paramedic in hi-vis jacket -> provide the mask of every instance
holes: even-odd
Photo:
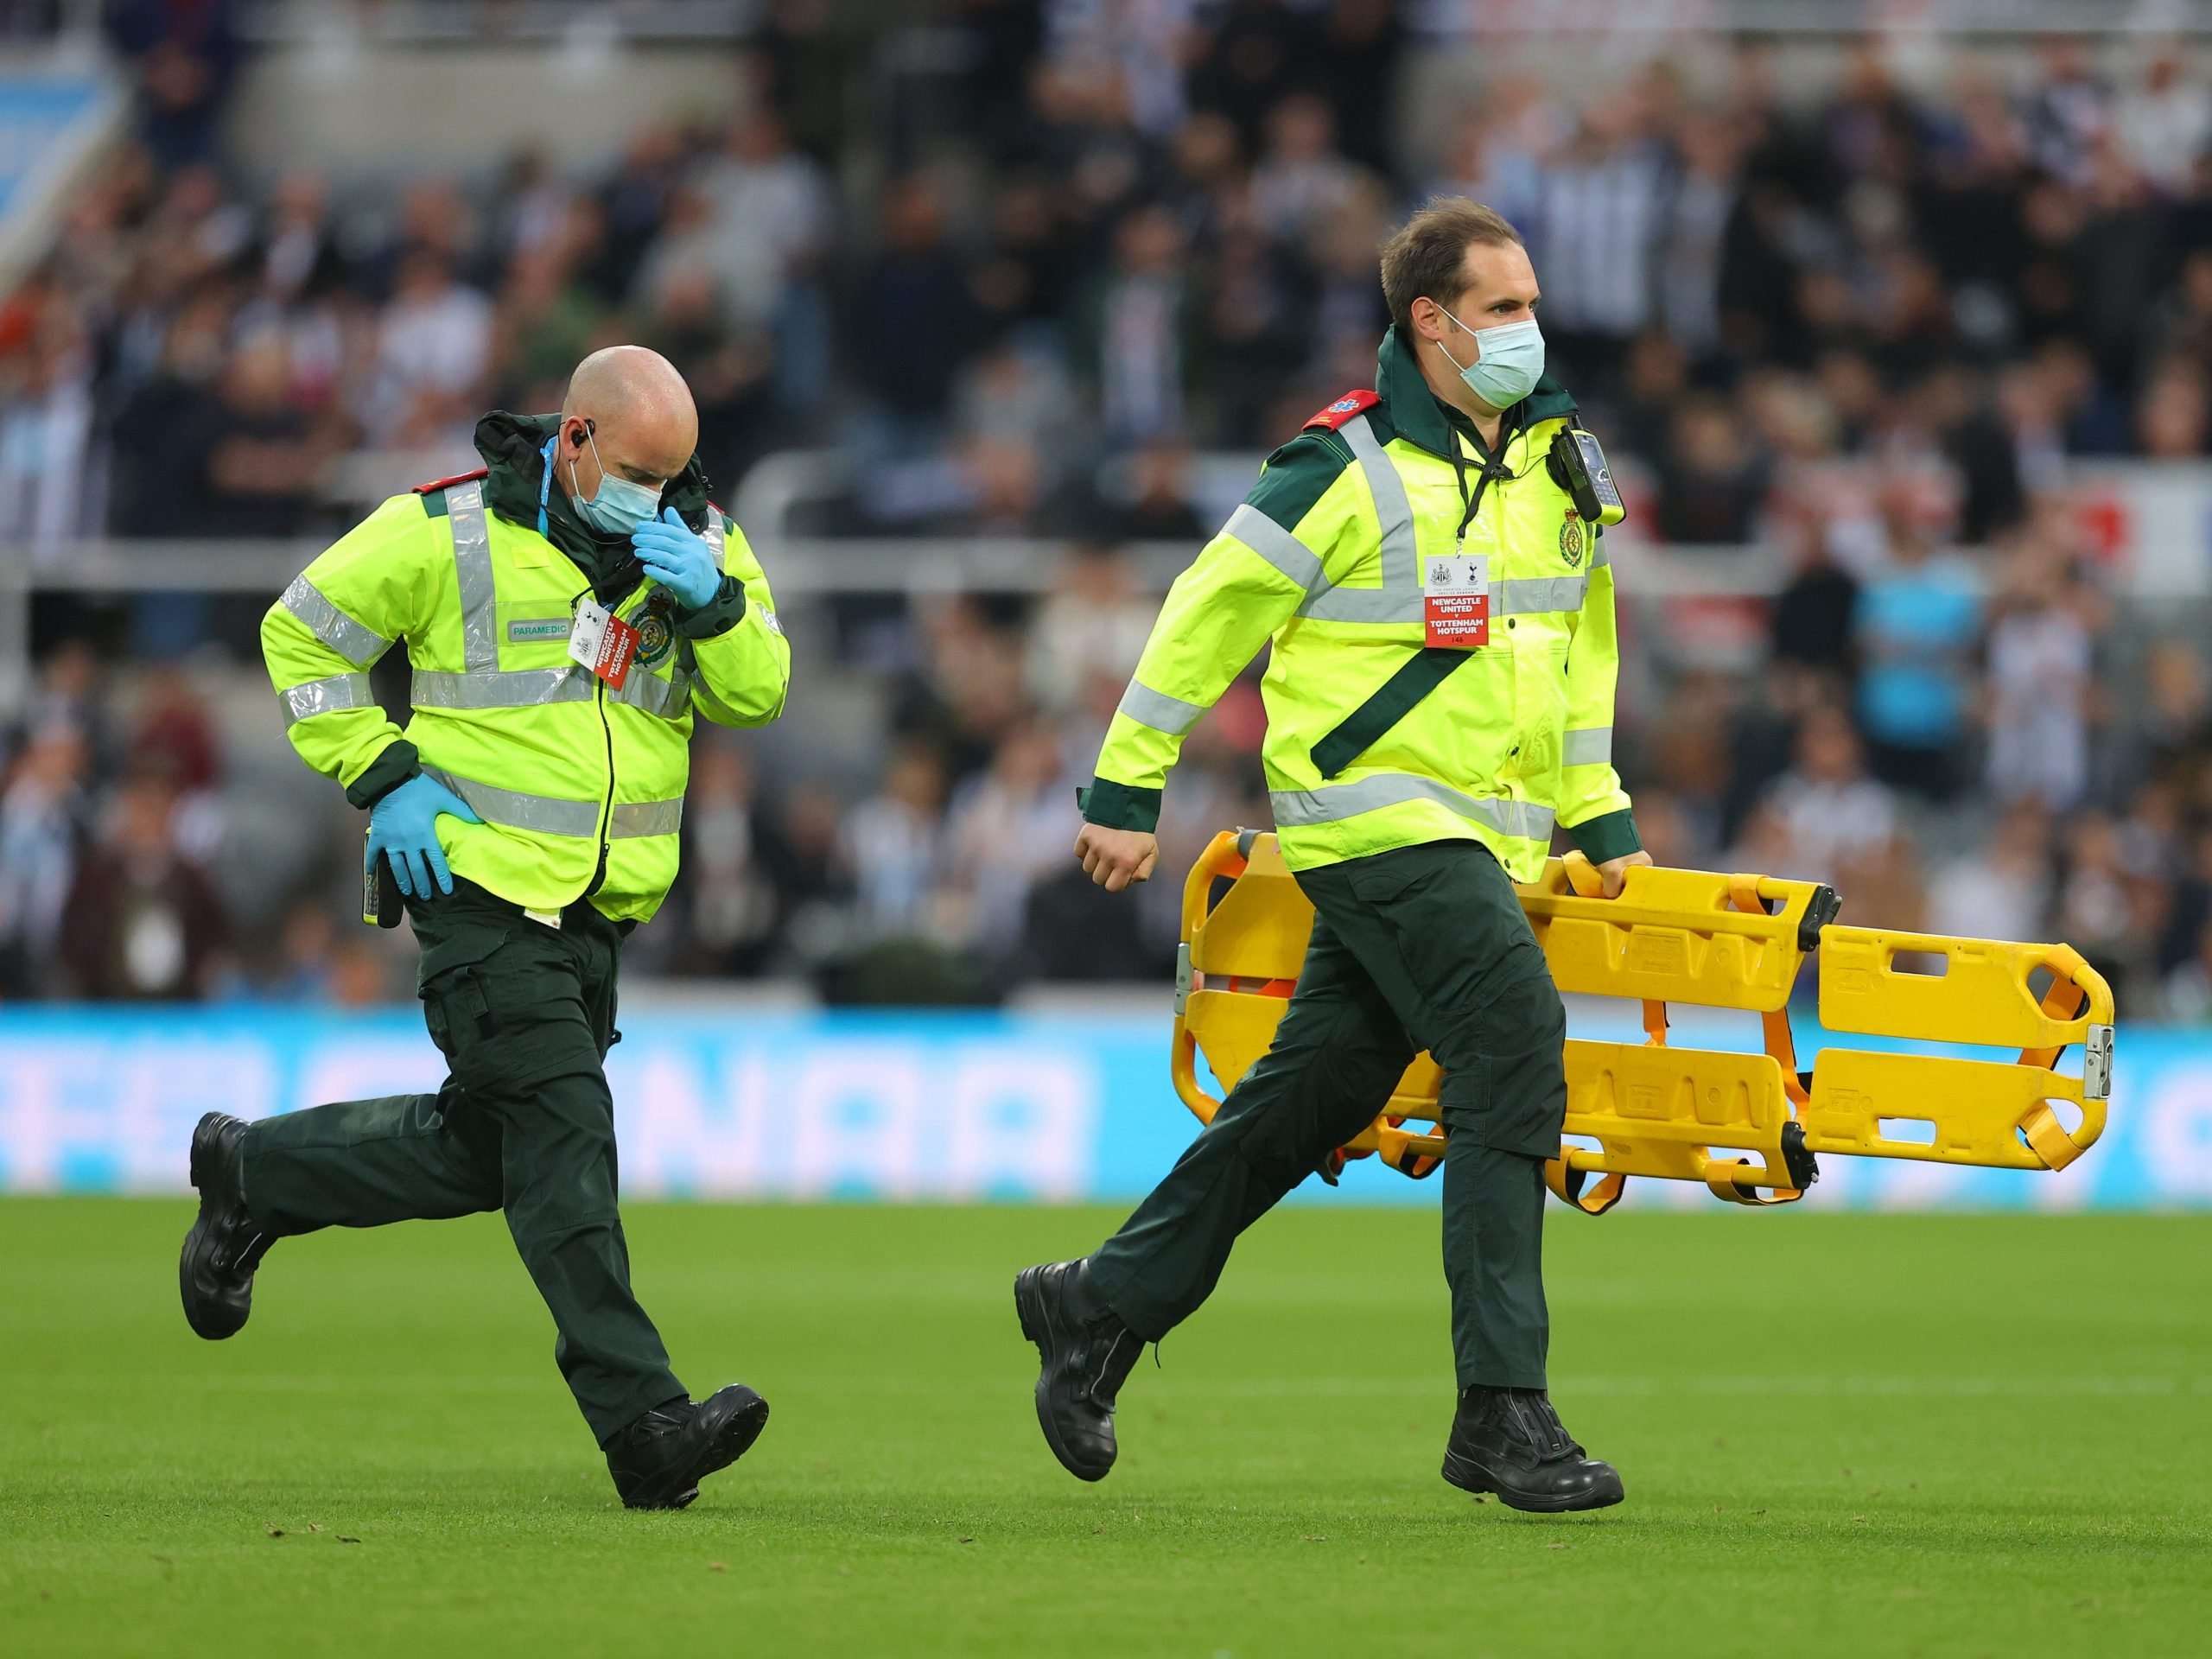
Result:
[[[1563,1006],[1512,886],[1537,876],[1561,827],[1618,894],[1626,867],[1647,862],[1611,757],[1617,659],[1613,579],[1599,528],[1620,518],[1618,496],[1567,391],[1545,375],[1535,273],[1516,232],[1488,207],[1451,199],[1419,213],[1382,250],[1380,274],[1390,315],[1373,390],[1346,394],[1273,455],[1245,502],[1173,586],[1104,742],[1075,851],[1094,880],[1113,891],[1152,874],[1161,786],[1183,738],[1263,645],[1270,645],[1264,762],[1281,854],[1317,912],[1309,950],[1274,1040],[1166,1177],[1115,1235],[1086,1259],[1027,1269],[1016,1281],[1017,1311],[1043,1358],[1037,1409],[1051,1448],[1071,1473],[1096,1481],[1113,1465],[1115,1398],[1139,1351],[1194,1313],[1213,1288],[1238,1236],[1377,1116],[1415,1052],[1428,1050],[1444,1071],[1443,1244],[1459,1396],[1443,1464],[1446,1480],[1526,1510],[1582,1510],[1620,1501],[1620,1478],[1568,1436],[1547,1397],[1548,1319],[1541,1267],[1545,1160],[1558,1156],[1566,1100]]]
[[[475,434],[485,467],[391,499],[308,566],[265,616],[264,649],[293,746],[369,815],[365,861],[384,899],[403,900],[421,950],[419,984],[427,1024],[450,1070],[439,1091],[325,1105],[251,1123],[211,1112],[193,1137],[190,1170],[201,1205],[180,1265],[186,1316],[201,1337],[227,1338],[246,1323],[257,1264],[276,1238],[314,1230],[499,1211],[559,1332],[555,1358],[631,1508],[678,1508],[753,1443],[768,1408],[752,1389],[732,1385],[695,1404],[673,1373],[659,1333],[633,1295],[617,1200],[616,1128],[603,1062],[615,1032],[617,964],[625,936],[658,907],[676,873],[693,715],[741,727],[772,721],[784,708],[791,659],[765,576],[740,531],[708,501],[692,396],[673,365],[647,349],[620,346],[593,353],[575,370],[559,416],[487,415]],[[403,732],[370,696],[368,667],[404,639],[411,666],[411,717]],[[454,1409],[494,1411],[498,1402],[455,1401]]]

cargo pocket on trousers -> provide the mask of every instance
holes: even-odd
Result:
[[[1448,1136],[1466,1136],[1478,1145],[1544,1159],[1558,1157],[1567,1102],[1562,1036],[1548,1036],[1511,1054],[1483,1055],[1473,1065],[1448,1073],[1440,1089],[1440,1106]]]
[[[421,988],[426,1025],[432,1039],[456,1071],[461,1068],[463,1055],[477,1044],[493,1038],[498,1027],[480,976],[474,967],[463,966],[447,969]]]

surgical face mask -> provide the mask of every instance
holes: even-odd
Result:
[[[1541,378],[1545,367],[1545,345],[1535,319],[1495,326],[1480,331],[1470,330],[1446,309],[1444,315],[1476,340],[1479,353],[1478,362],[1462,366],[1441,341],[1438,343],[1471,391],[1491,408],[1503,410],[1529,395]]]
[[[575,474],[573,458],[571,461],[571,503],[581,518],[602,533],[625,537],[658,514],[661,490],[613,476],[600,461],[601,474],[596,494],[587,500],[575,493]],[[586,437],[596,461],[600,461],[594,439],[588,426]]]

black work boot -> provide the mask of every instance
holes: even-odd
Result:
[[[227,1114],[209,1112],[199,1121],[190,1146],[190,1179],[200,1195],[199,1214],[184,1241],[180,1261],[180,1289],[185,1315],[192,1329],[203,1338],[218,1341],[232,1336],[248,1321],[256,1267],[275,1239],[257,1228],[245,1205],[242,1179],[242,1143],[247,1123]]]
[[[613,1438],[605,1447],[608,1468],[625,1507],[633,1509],[683,1509],[698,1497],[698,1482],[735,1462],[753,1445],[770,1415],[767,1402],[751,1389],[733,1383],[696,1404],[686,1398],[675,1399],[646,1413]]]
[[[1462,1392],[1443,1464],[1443,1476],[1451,1484],[1473,1493],[1496,1493],[1507,1507],[1526,1511],[1560,1512],[1603,1508],[1622,1502],[1624,1489],[1611,1465],[1586,1458],[1583,1447],[1568,1435],[1543,1389],[1475,1388]]]
[[[1114,1417],[1117,1392],[1142,1351],[1143,1338],[1128,1328],[1092,1288],[1086,1259],[1028,1268],[1016,1276],[1014,1294],[1023,1334],[1039,1350],[1042,1364],[1034,1395],[1039,1420],[1052,1451],[1068,1471],[1084,1481],[1100,1481],[1110,1470],[1117,1456]]]

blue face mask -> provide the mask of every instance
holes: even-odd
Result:
[[[1447,310],[1445,315],[1475,339],[1479,351],[1478,361],[1463,367],[1440,340],[1439,344],[1471,391],[1490,407],[1503,411],[1529,395],[1542,375],[1545,365],[1545,345],[1537,322],[1534,318],[1477,331],[1470,330]]]
[[[571,504],[582,520],[604,534],[627,536],[643,524],[658,516],[661,490],[615,477],[601,462],[601,476],[595,495],[588,500],[574,494],[575,472],[571,461]],[[594,439],[587,427],[587,439],[595,461],[599,460]]]

